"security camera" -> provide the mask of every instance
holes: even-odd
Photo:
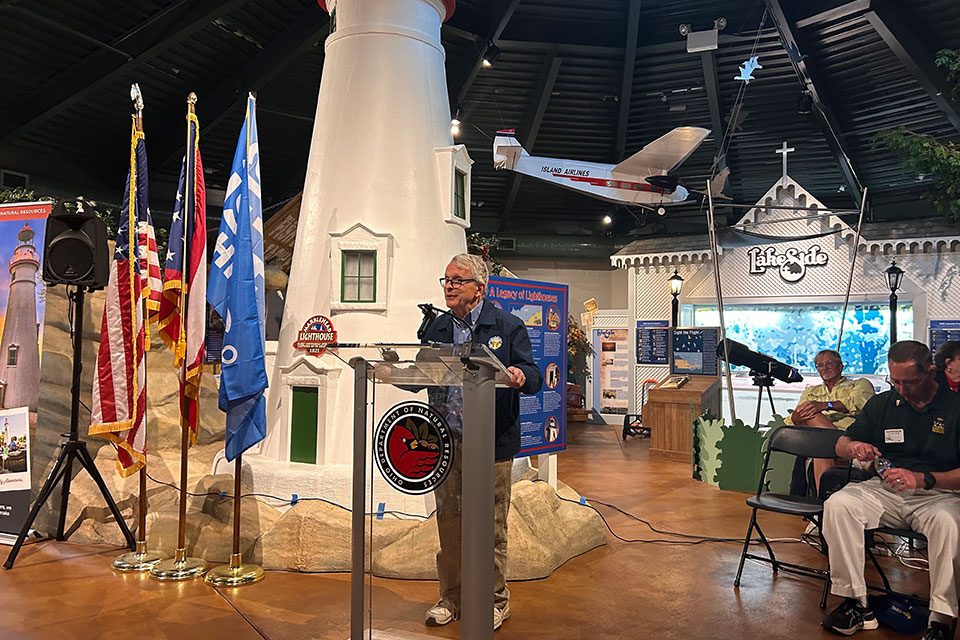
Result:
[[[714,20],[714,29],[718,30],[723,30],[727,25],[727,21],[725,17],[720,17]]]
[[[680,24],[679,27],[679,31],[680,35],[686,37],[691,31],[691,26],[688,24]]]

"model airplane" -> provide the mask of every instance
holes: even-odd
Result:
[[[508,169],[607,201],[624,204],[651,205],[678,203],[686,200],[689,193],[670,172],[687,159],[709,134],[710,130],[694,127],[679,127],[647,145],[637,153],[616,165],[545,157],[531,156],[522,147],[515,137],[515,130],[499,130],[493,144],[494,165],[496,169]]]

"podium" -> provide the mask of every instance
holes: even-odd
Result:
[[[678,388],[662,388],[663,382],[649,391],[647,404],[643,408],[643,424],[651,430],[650,460],[664,460],[690,463],[692,456],[692,439],[693,419],[708,409],[719,417],[721,404],[721,378],[717,376],[690,376],[685,384]],[[691,413],[691,402],[694,408]]]
[[[495,387],[508,381],[511,376],[487,346],[399,344],[342,344],[336,345],[340,357],[347,356],[354,373],[354,406],[352,498],[350,640],[422,638],[423,634],[411,633],[391,628],[377,629],[364,589],[367,534],[373,541],[374,509],[365,505],[368,443],[368,423],[375,426],[374,436],[383,438],[384,429],[378,428],[377,422],[391,420],[391,411],[412,400],[424,389],[434,389],[428,396],[446,398],[450,388],[462,388],[462,432],[461,543],[461,581],[460,638],[491,640],[493,636],[494,465]],[[403,447],[401,458],[409,452],[415,455],[417,446],[437,447],[438,467],[444,464],[444,442],[435,443],[425,436],[414,444],[391,436],[387,446]],[[418,478],[397,468],[391,468],[391,475],[413,493],[427,493],[429,479]],[[375,441],[373,466],[382,466],[385,446]],[[364,629],[365,616],[370,613],[371,629]],[[421,625],[427,605],[418,614]]]

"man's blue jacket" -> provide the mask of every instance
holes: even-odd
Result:
[[[536,393],[542,388],[543,374],[533,360],[531,343],[526,328],[520,319],[494,306],[491,302],[484,300],[473,336],[475,345],[486,344],[505,366],[513,366],[522,370],[526,379],[522,389],[500,388],[496,389],[495,459],[502,460],[515,456],[520,450],[519,398],[521,392],[528,394]],[[427,330],[423,337],[422,342],[452,343],[454,339],[453,321],[450,316],[440,315]]]

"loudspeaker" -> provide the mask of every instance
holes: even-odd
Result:
[[[109,254],[106,227],[103,221],[95,215],[84,212],[84,201],[77,200],[78,213],[67,212],[62,200],[47,218],[44,241],[42,278],[47,285],[63,284],[86,287],[91,290],[103,289],[109,282]]]

